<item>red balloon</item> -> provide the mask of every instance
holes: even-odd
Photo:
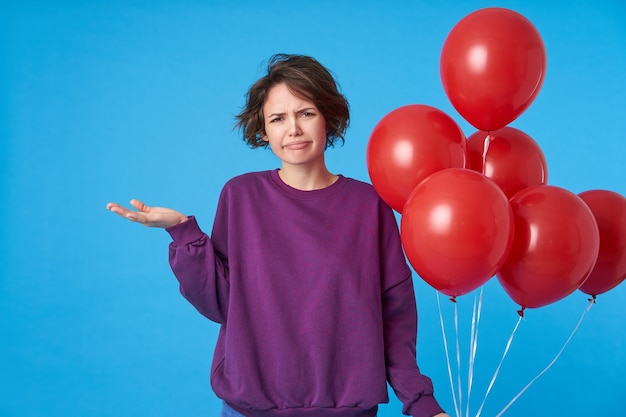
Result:
[[[432,287],[449,296],[460,296],[477,288],[494,276],[504,262],[511,247],[513,236],[513,220],[511,208],[505,195],[495,183],[477,172],[459,168],[449,168],[433,174],[417,185],[407,200],[401,220],[401,239],[407,258],[417,273]]]
[[[440,73],[444,89],[452,104],[462,117],[479,130],[492,131],[502,128],[514,120],[530,106],[542,86],[546,68],[546,54],[543,42],[538,32],[529,20],[516,12],[502,8],[486,8],[474,12],[466,16],[455,25],[444,42],[440,60]]]
[[[575,194],[558,187],[546,185],[537,185],[523,190],[514,195],[510,202],[513,210],[515,223],[513,245],[509,256],[497,275],[498,280],[511,298],[523,308],[535,308],[547,305],[565,297],[580,287],[589,275],[597,259],[599,246],[599,232],[592,212],[582,199]]]
[[[539,145],[527,134],[517,129],[508,126],[490,133],[483,131],[474,132],[468,139],[469,168],[480,172],[497,183],[509,199],[519,191],[530,186],[547,184],[547,165],[545,157]]]
[[[604,190],[589,190],[579,194],[580,198],[589,206],[596,220],[599,230],[600,243],[598,256],[595,266],[588,278],[580,288],[583,293],[595,296],[606,292],[614,288],[626,279],[626,198],[615,192]]]
[[[370,178],[374,187],[383,200],[395,210],[401,213],[407,198],[415,186],[431,174],[442,169],[455,167],[464,168],[466,163],[466,139],[461,129],[452,118],[443,112],[431,106],[414,104],[398,108],[385,115],[373,129],[367,146],[366,161]]]

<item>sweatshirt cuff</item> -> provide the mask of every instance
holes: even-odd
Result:
[[[195,217],[196,216],[188,216],[188,220],[171,227],[165,229],[170,235],[173,240],[175,245],[186,245],[200,240],[206,236],[200,228]]]
[[[432,417],[440,413],[444,413],[444,411],[432,395],[423,395],[414,403],[410,409],[410,415],[413,417]]]

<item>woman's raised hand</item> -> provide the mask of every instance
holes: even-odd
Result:
[[[111,211],[131,221],[139,223],[149,227],[153,227],[168,228],[181,223],[187,220],[187,216],[173,209],[158,207],[151,207],[138,200],[134,199],[129,202],[137,211],[132,210],[112,202],[107,204],[106,208]]]

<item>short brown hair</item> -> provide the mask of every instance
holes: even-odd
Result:
[[[326,147],[332,147],[338,139],[344,143],[344,135],[349,123],[349,105],[346,99],[339,91],[337,83],[329,71],[314,58],[302,55],[277,54],[268,59],[267,74],[250,87],[246,95],[246,103],[244,108],[236,117],[237,122],[235,127],[242,130],[244,140],[251,148],[267,147],[268,143],[262,139],[265,134],[263,108],[269,90],[276,85],[283,83],[298,97],[311,101],[325,118],[326,126]]]

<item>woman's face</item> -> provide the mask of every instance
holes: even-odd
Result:
[[[326,145],[326,125],[325,118],[313,103],[305,99],[298,97],[291,92],[285,83],[275,85],[269,91],[263,109],[265,132],[263,139],[268,142],[272,151],[283,163],[283,167],[288,165],[312,167],[317,164],[324,164],[324,153]]]

